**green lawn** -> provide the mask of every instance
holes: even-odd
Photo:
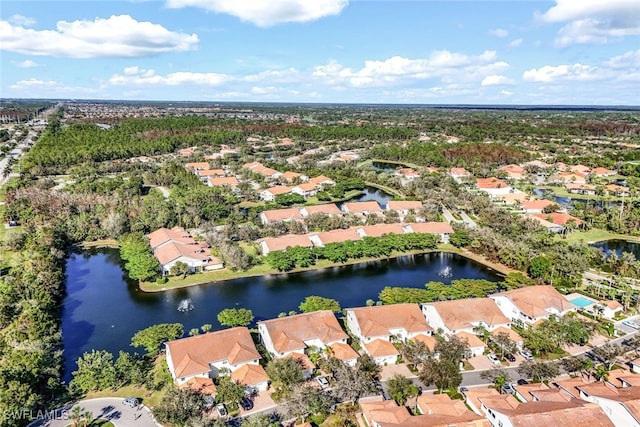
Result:
[[[587,231],[574,231],[566,236],[566,241],[570,243],[576,243],[581,241],[586,242],[594,242],[613,239],[625,240],[637,242],[640,242],[640,236],[634,236],[619,234],[605,230],[599,229],[592,229]],[[556,238],[562,239],[561,235]]]
[[[568,192],[564,187],[552,186],[536,186],[536,188],[548,190],[552,191],[556,197],[561,197],[574,199],[579,200],[600,200],[612,202],[622,201],[624,199],[621,197],[606,196],[594,195],[588,195],[576,194]],[[624,197],[625,202],[629,202],[634,201],[629,197]]]

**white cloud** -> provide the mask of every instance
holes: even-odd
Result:
[[[10,86],[11,89],[18,90],[29,88],[40,87],[54,87],[60,84],[56,82],[51,80],[48,81],[31,78],[32,79],[23,80],[19,81],[14,84]]]
[[[484,78],[481,83],[481,86],[508,85],[514,84],[513,80],[501,75],[489,75]]]
[[[33,68],[41,66],[42,65],[35,62],[36,61],[29,60],[25,60],[23,61],[12,61],[12,62],[16,67],[23,68]]]
[[[198,36],[170,31],[160,25],[149,22],[140,22],[128,15],[113,16],[106,19],[96,17],[94,21],[80,20],[70,22],[58,20],[55,30],[42,30],[28,29],[22,26],[14,25],[7,21],[0,21],[0,38],[2,42],[0,49],[32,55],[84,58],[107,57],[136,57],[156,55],[165,52],[193,50],[198,42]]]
[[[521,38],[520,38],[512,40],[509,44],[509,47],[519,47],[523,43],[523,39]]]
[[[178,72],[170,73],[164,76],[158,75],[151,69],[147,70],[136,67],[126,67],[123,74],[115,74],[109,78],[108,83],[117,86],[170,86],[191,85],[218,86],[232,80],[232,76],[216,73]]]
[[[640,69],[640,49],[635,51],[631,51],[627,52],[622,55],[614,57],[604,62],[603,65],[610,68],[615,69],[627,69],[631,68]]]
[[[509,97],[513,95],[513,92],[506,90],[501,90],[498,94],[503,97]]]
[[[89,87],[69,86],[59,82],[51,80],[42,80],[34,78],[19,81],[9,86],[9,89],[13,91],[18,95],[24,97],[34,96],[41,97],[45,97],[49,96],[56,97],[63,95],[68,98],[71,97],[80,96],[93,95],[99,92],[99,89],[94,87]]]
[[[268,27],[278,24],[295,22],[299,23],[313,21],[325,17],[339,14],[348,4],[348,0],[166,0],[166,6],[172,8],[196,7],[215,12],[234,16],[243,21],[252,23],[260,27]]]
[[[32,18],[23,16],[24,15],[15,14],[8,18],[8,22],[12,23],[12,24],[25,27],[29,27],[34,25],[36,24],[36,20]]]
[[[603,44],[609,42],[612,38],[616,38],[633,35],[640,35],[640,8],[636,0],[556,0],[556,4],[539,17],[544,21],[551,23],[559,23],[568,22],[565,26],[561,28],[555,41],[557,47],[564,47],[574,44]]]
[[[528,70],[523,73],[523,79],[526,81],[548,83],[562,81],[585,81],[601,79],[602,78],[597,67],[580,64],[574,64],[572,65],[544,66],[540,68]]]
[[[497,37],[501,37],[499,38],[505,37],[509,35],[509,33],[507,30],[499,28],[495,29],[492,29],[488,31],[489,34],[494,36]]]

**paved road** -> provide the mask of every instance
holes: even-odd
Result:
[[[469,217],[464,211],[459,211],[459,214],[462,219],[465,223],[465,224],[471,228],[473,228],[477,227],[477,226],[476,222]]]
[[[78,402],[59,409],[43,419],[35,421],[28,426],[31,427],[67,427],[71,422],[69,418],[69,412],[73,406],[79,406],[84,409],[92,412],[95,418],[109,419],[116,427],[155,427],[161,425],[154,421],[149,410],[143,406],[136,408],[132,408],[123,404],[123,398],[97,398]]]

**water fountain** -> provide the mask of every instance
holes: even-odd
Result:
[[[181,301],[180,302],[177,309],[177,310],[181,312],[185,312],[193,310],[194,307],[192,303],[191,299],[185,299]]]
[[[452,270],[450,266],[446,266],[438,272],[438,276],[444,278],[449,278],[453,276]]]

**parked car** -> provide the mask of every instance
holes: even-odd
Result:
[[[518,379],[517,382],[518,385],[524,385],[528,384],[528,381],[524,379]]]
[[[493,354],[488,354],[487,357],[494,365],[501,365],[501,363],[497,356]]]
[[[515,394],[516,390],[515,389],[511,383],[506,383],[502,388],[502,392],[505,394]]]
[[[525,350],[521,350],[520,353],[526,360],[530,360],[533,359],[533,356],[529,351]]]
[[[505,355],[505,359],[506,359],[510,362],[514,362],[516,361],[516,357],[512,354],[507,354]]]
[[[139,404],[140,403],[138,399],[134,397],[127,397],[129,398],[125,398],[122,403],[125,405],[134,408],[132,407],[137,407]]]
[[[315,379],[322,388],[326,388],[329,386],[329,382],[326,377],[322,376],[318,377]]]
[[[246,411],[252,410],[254,406],[252,400],[246,397],[243,397],[240,401],[240,406]]]
[[[468,390],[468,388],[464,386],[461,386],[459,389],[460,392],[467,392]]]
[[[220,403],[216,405],[216,410],[219,416],[222,417],[226,417],[228,414],[228,412],[225,405],[222,403]]]
[[[640,324],[636,322],[628,320],[625,320],[621,322],[623,325],[636,329],[640,329]]]

